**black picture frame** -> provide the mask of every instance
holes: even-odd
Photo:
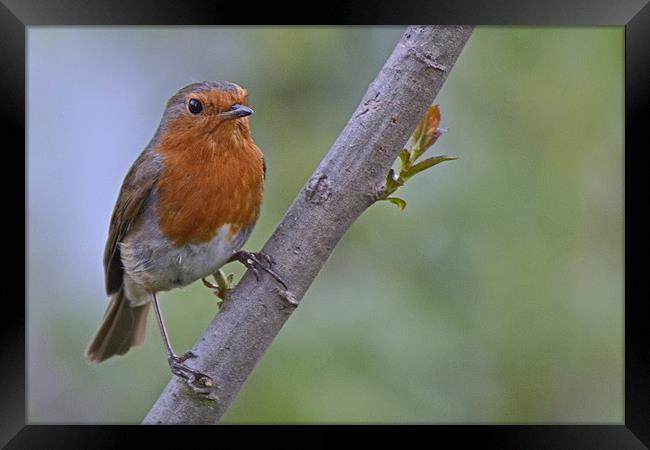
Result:
[[[483,447],[508,448],[619,448],[623,449],[644,448],[650,445],[650,335],[643,311],[644,296],[642,253],[646,247],[647,220],[643,218],[643,197],[647,189],[640,185],[647,167],[641,161],[648,139],[641,127],[650,107],[650,5],[647,0],[610,1],[600,0],[493,1],[457,0],[450,2],[420,2],[404,0],[392,4],[363,1],[352,4],[321,4],[304,8],[307,15],[296,21],[302,24],[397,24],[420,23],[502,25],[598,25],[625,26],[625,378],[625,421],[617,425],[476,425],[436,426],[425,442],[433,443],[452,438],[458,445],[476,441]],[[2,101],[0,105],[4,143],[5,169],[2,184],[12,201],[3,203],[7,226],[19,236],[21,225],[27,254],[26,226],[27,216],[26,194],[23,198],[24,222],[18,219],[20,208],[11,172],[21,167],[26,178],[25,152],[25,56],[27,27],[39,25],[196,25],[248,23],[267,24],[275,20],[286,22],[289,11],[295,12],[296,8],[278,6],[275,2],[266,6],[219,1],[187,1],[183,2],[146,0],[125,2],[66,0],[49,1],[2,0],[0,7],[0,48]],[[215,430],[226,435],[238,427],[192,427],[191,441],[187,441],[187,431],[175,432],[173,427],[139,427],[48,425],[26,425],[25,346],[25,309],[15,296],[5,292],[3,306],[4,318],[0,331],[2,337],[0,379],[0,444],[8,443],[6,448],[111,448],[144,438],[171,443],[194,442],[197,435]],[[19,266],[7,250],[4,258],[12,258],[5,272],[5,288],[17,285],[18,274],[10,276]],[[400,432],[373,427],[372,433],[376,438]],[[334,427],[315,427],[325,442]],[[27,300],[27,264],[24,260],[25,296]],[[257,427],[269,434],[275,433],[269,428]]]

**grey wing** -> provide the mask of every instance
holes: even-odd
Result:
[[[119,244],[140,214],[142,208],[154,187],[162,169],[162,165],[158,154],[151,150],[145,149],[132,165],[123,182],[112,216],[104,254],[105,281],[107,294],[110,295],[118,291],[122,285],[123,273]]]

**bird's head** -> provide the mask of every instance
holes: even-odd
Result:
[[[161,123],[162,131],[178,133],[190,133],[213,140],[238,139],[250,137],[248,116],[254,113],[248,105],[248,92],[236,84],[225,81],[204,81],[186,86],[181,89],[169,99]]]

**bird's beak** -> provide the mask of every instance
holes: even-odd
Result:
[[[226,119],[232,119],[245,117],[253,114],[254,112],[250,107],[239,104],[235,104],[228,110],[224,112],[219,114],[219,117]]]

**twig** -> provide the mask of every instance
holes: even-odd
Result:
[[[247,272],[192,350],[198,357],[192,361],[197,369],[212,375],[217,385],[211,397],[195,394],[178,377],[171,380],[144,420],[145,424],[215,424],[223,416],[253,369],[304,295],[338,242],[361,213],[381,197],[388,171],[422,116],[434,100],[472,31],[471,26],[410,26],[403,34],[395,49],[368,90],[346,126],[316,170],[302,189],[262,251],[275,259],[274,269],[287,283],[291,292],[283,291],[269,275],[263,274],[259,282]]]

